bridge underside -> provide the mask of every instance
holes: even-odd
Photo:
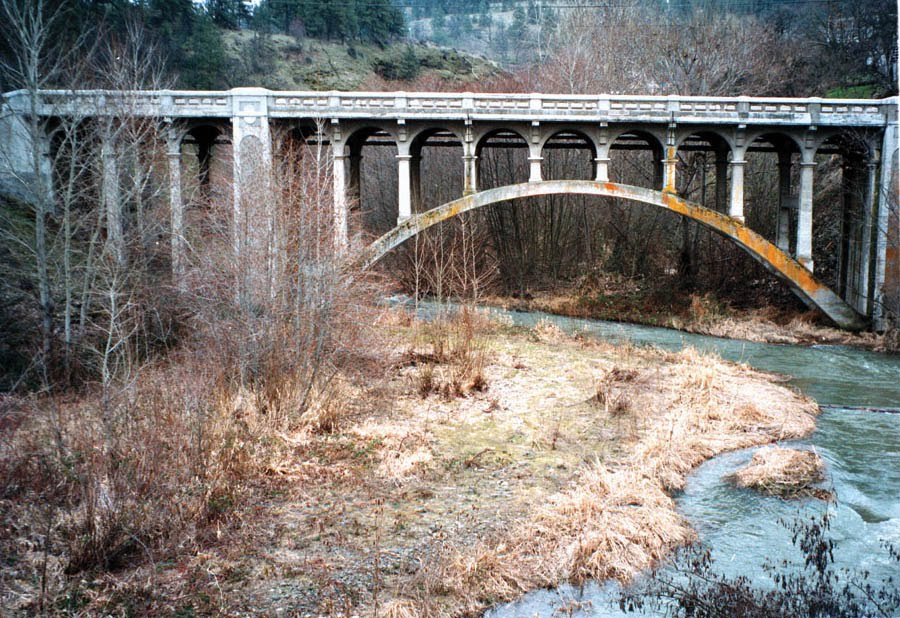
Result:
[[[692,219],[731,240],[787,285],[809,306],[819,309],[841,328],[854,331],[866,328],[866,320],[832,290],[817,280],[810,271],[775,245],[734,218],[680,198],[674,194],[619,183],[576,180],[555,180],[516,184],[478,192],[409,218],[374,242],[365,252],[362,258],[363,268],[370,267],[403,242],[436,224],[466,212],[496,203],[521,198],[563,194],[593,195],[624,199],[660,207]]]

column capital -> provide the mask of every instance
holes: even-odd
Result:
[[[801,161],[799,165],[800,165],[801,168],[815,168],[818,164],[814,161]]]
[[[742,166],[746,165],[747,161],[745,160],[732,160],[728,163],[733,166]]]
[[[399,155],[395,155],[396,159],[400,161],[411,161],[413,158],[413,156],[409,154],[397,154]]]

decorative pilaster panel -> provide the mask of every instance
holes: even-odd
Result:
[[[275,229],[276,206],[274,202],[272,171],[272,144],[267,105],[268,91],[263,89],[239,88],[231,90],[232,106],[232,125],[234,200],[233,243],[244,283],[243,292],[251,296],[272,294],[272,287],[276,244]]]

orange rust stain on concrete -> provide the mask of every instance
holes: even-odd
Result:
[[[783,276],[809,299],[819,299],[827,305],[835,303],[827,298],[835,296],[830,289],[816,280],[808,270],[774,245],[738,221],[724,214],[688,202],[673,192],[652,191],[608,181],[603,182],[585,181],[550,181],[546,183],[532,183],[501,188],[467,196],[431,211],[419,214],[384,236],[370,247],[364,268],[370,266],[391,249],[412,236],[437,223],[454,217],[477,206],[529,196],[568,192],[605,195],[661,206],[681,215],[689,217],[733,239]],[[889,253],[889,267],[898,268],[897,249],[890,248]],[[840,306],[832,306],[837,313],[836,321],[845,322],[853,329],[851,318],[841,316]]]

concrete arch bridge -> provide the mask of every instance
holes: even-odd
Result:
[[[189,168],[202,186],[216,169],[223,170],[233,187],[234,221],[267,217],[265,210],[250,211],[248,204],[268,204],[266,182],[283,143],[298,139],[325,145],[332,162],[335,242],[344,246],[349,240],[348,208],[363,194],[362,148],[377,145],[393,149],[396,180],[396,225],[365,252],[367,267],[409,237],[460,213],[502,201],[547,195],[572,194],[613,197],[652,205],[697,221],[737,244],[789,286],[808,304],[819,308],[842,328],[857,330],[874,321],[876,327],[883,325],[888,313],[898,311],[898,132],[897,98],[873,100],[459,93],[275,92],[256,88],[213,92],[42,91],[36,101],[22,91],[2,95],[0,134],[15,155],[0,162],[0,188],[13,191],[13,180],[28,176],[30,152],[50,152],[50,135],[29,135],[29,118],[110,118],[126,113],[156,119],[166,136],[173,267],[176,278],[184,261],[184,162],[196,158]],[[841,156],[840,237],[835,290],[815,279],[813,257],[813,199],[817,155]],[[777,198],[774,238],[767,239],[746,226],[744,180],[748,153],[765,152],[778,158],[771,176]],[[423,211],[422,161],[426,146],[443,146],[459,152],[460,195],[435,209]],[[503,187],[484,188],[482,161],[489,148],[518,148],[527,153],[527,176]],[[712,169],[714,196],[701,205],[680,197],[679,155],[701,152]],[[639,187],[616,182],[611,164],[617,151],[642,151],[649,160],[649,186]],[[579,177],[547,179],[546,153],[562,149],[589,153],[590,172]],[[117,187],[116,166],[103,167],[104,187]],[[32,181],[50,183],[51,171],[46,170]],[[239,250],[242,240],[235,224],[235,245]]]

